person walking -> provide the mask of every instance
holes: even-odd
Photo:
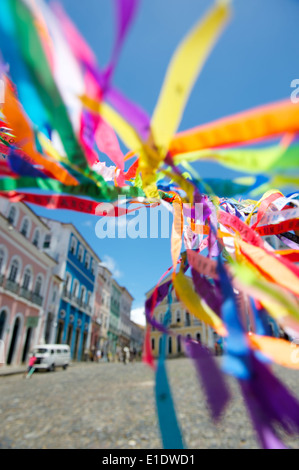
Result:
[[[28,363],[28,367],[26,372],[25,373],[23,377],[30,378],[32,375],[34,371],[34,364],[36,363],[37,359],[37,358],[34,353],[32,353],[29,359]]]

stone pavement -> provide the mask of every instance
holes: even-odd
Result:
[[[158,449],[162,447],[155,410],[154,387],[154,372],[142,363],[137,363],[125,365],[121,363],[81,363],[64,371],[60,369],[53,373],[40,372],[34,374],[30,380],[23,379],[21,375],[0,377],[0,449]],[[228,377],[229,386],[234,398],[225,411],[222,421],[216,425],[211,422],[204,394],[198,382],[194,368],[189,359],[168,360],[167,367],[178,417],[188,449],[251,449],[259,447],[235,380]],[[298,398],[298,372],[279,368],[275,370]],[[283,440],[290,448],[299,449],[298,437],[292,438],[288,437]]]

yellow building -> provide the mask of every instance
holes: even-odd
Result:
[[[167,357],[176,357],[184,354],[183,344],[179,336],[188,337],[201,342],[201,344],[207,346],[209,349],[214,350],[215,337],[212,328],[200,321],[190,314],[176,296],[174,290],[172,294],[171,317],[171,323],[169,327],[175,334],[174,336],[169,335],[167,339]],[[161,346],[162,334],[152,327],[151,336],[151,345],[153,356],[158,357]],[[154,312],[154,317],[159,323],[163,324],[164,316],[168,308],[167,296],[156,308]],[[154,291],[155,287],[146,293],[146,300],[150,297]],[[171,278],[169,276],[164,282]]]

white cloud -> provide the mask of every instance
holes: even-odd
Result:
[[[119,278],[122,277],[123,274],[122,273],[119,269],[115,260],[111,257],[107,255],[106,254],[103,258],[103,262],[101,264],[111,271],[111,272],[115,278]]]
[[[145,310],[144,307],[139,307],[141,308],[136,308],[131,311],[131,320],[136,323],[140,325],[145,326],[146,324]]]
[[[84,221],[81,225],[84,227],[90,228],[94,225],[93,224],[91,220],[88,220]]]

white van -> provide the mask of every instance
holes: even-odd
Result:
[[[33,351],[37,359],[35,363],[34,368],[38,370],[42,370],[55,371],[55,367],[62,367],[65,371],[69,365],[71,360],[70,355],[70,348],[68,345],[60,344],[44,344],[44,345],[36,345]]]

